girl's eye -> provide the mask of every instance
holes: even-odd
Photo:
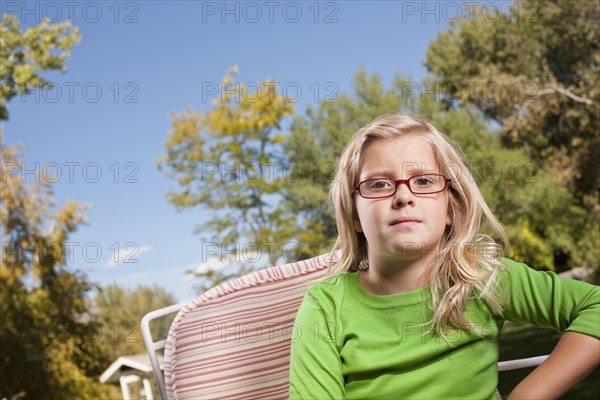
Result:
[[[430,177],[424,176],[420,176],[415,179],[414,182],[415,185],[420,187],[429,186],[433,184],[434,184],[434,182]]]
[[[391,184],[389,179],[383,179],[379,180],[375,180],[368,182],[368,189],[371,190],[382,190],[387,189],[391,187]]]

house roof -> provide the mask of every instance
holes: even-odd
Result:
[[[138,355],[121,356],[116,359],[102,374],[100,377],[100,383],[114,382],[118,382],[121,376],[128,372],[129,374],[144,375],[152,373],[152,367],[147,354],[136,354]],[[161,370],[163,367],[163,357],[159,355],[158,359]]]

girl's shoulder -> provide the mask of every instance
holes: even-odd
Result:
[[[338,274],[327,277],[324,279],[314,283],[309,287],[309,291],[330,291],[343,290],[348,284],[353,277],[356,272],[343,272]]]
[[[506,289],[507,286],[511,286],[515,284],[521,284],[525,281],[529,281],[532,279],[536,279],[536,275],[540,274],[544,274],[547,272],[538,271],[524,263],[506,257],[502,257],[500,261],[501,261],[502,266],[499,271],[498,278],[500,286]]]
[[[503,269],[502,267],[500,271],[503,276],[509,277],[511,273],[523,273],[525,268],[529,269],[530,267],[524,263],[505,257],[501,257],[500,259]]]
[[[527,264],[505,257],[501,257],[500,259],[502,263],[503,264],[510,269],[511,268],[516,267],[517,269],[524,268],[530,268]]]
[[[522,298],[529,296],[535,296],[544,297],[553,296],[558,299],[564,296],[570,297],[589,296],[597,296],[599,287],[593,284],[574,279],[562,277],[551,271],[537,270],[524,263],[503,257],[502,261],[505,266],[500,272],[499,285],[501,289],[505,289],[505,293],[509,293],[508,298],[516,296]]]
[[[525,279],[529,280],[533,276],[539,275],[556,277],[556,275],[553,271],[547,271],[537,270],[525,263],[514,260],[506,257],[502,257],[501,260],[503,267],[500,272],[500,276],[504,279],[509,281],[516,280]]]
[[[351,281],[355,276],[356,272],[344,272],[342,273],[330,276],[320,281],[314,283],[307,289],[307,296],[317,299],[328,299],[330,300],[343,299],[344,295],[348,292],[348,288],[351,283]]]

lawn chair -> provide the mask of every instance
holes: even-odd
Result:
[[[192,301],[175,305],[151,312],[142,318],[142,332],[151,362],[157,386],[162,399],[187,398],[212,398],[245,399],[251,398],[288,399],[289,363],[293,324],[305,292],[310,285],[327,277],[330,253],[299,262],[264,269],[224,283],[206,292]],[[179,312],[172,325],[167,339],[154,342],[148,326],[152,320],[174,313]],[[539,365],[545,357],[499,362],[500,371]],[[157,352],[164,348],[164,378],[158,362]]]
[[[282,399],[288,397],[289,362],[291,339],[295,316],[307,288],[315,282],[326,278],[330,255],[326,254],[306,260],[256,271],[245,276],[231,280],[211,289],[194,300],[151,312],[142,319],[142,334],[153,366],[155,379],[162,399],[183,398],[217,398],[238,399],[257,398]],[[150,321],[178,311],[179,313],[173,322],[167,339],[154,342],[149,330]],[[157,351],[165,348],[164,380],[158,362]]]

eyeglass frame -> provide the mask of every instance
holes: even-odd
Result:
[[[372,178],[359,182],[357,186],[355,186],[353,191],[358,192],[360,196],[366,199],[379,199],[386,198],[394,196],[397,192],[398,188],[401,184],[405,184],[411,193],[415,195],[425,195],[434,194],[442,192],[447,189],[452,180],[441,174],[422,174],[418,175],[415,175],[407,179],[395,180],[391,178]],[[360,190],[361,185],[366,182],[379,180],[383,180],[385,179],[392,181],[395,183],[394,191],[389,195],[373,197],[365,197]],[[421,177],[423,176],[436,176],[444,178],[444,187],[440,190],[432,192],[420,193],[414,193],[410,185],[410,180]]]

